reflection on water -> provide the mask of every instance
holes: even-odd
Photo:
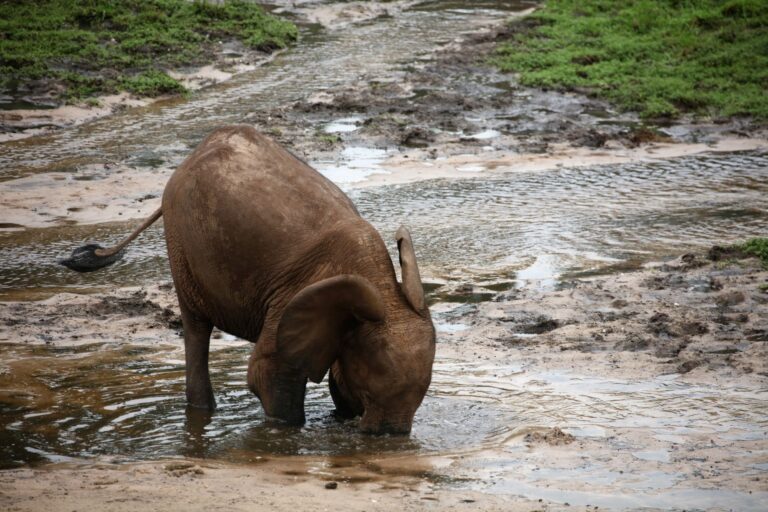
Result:
[[[236,461],[246,461],[269,455],[330,455],[375,454],[396,452],[437,453],[473,446],[496,433],[499,411],[469,399],[457,399],[454,394],[431,393],[418,413],[411,437],[365,436],[358,433],[356,421],[339,422],[332,416],[333,406],[326,384],[309,384],[306,400],[306,425],[288,429],[265,418],[258,400],[245,386],[249,345],[239,342],[216,351],[211,359],[211,374],[218,405],[215,414],[209,415],[199,410],[186,410],[184,395],[184,363],[181,347],[167,346],[162,347],[91,345],[74,348],[0,346],[4,368],[0,375],[0,424],[2,428],[0,448],[0,467],[77,457],[112,455],[129,460],[175,456],[206,457]]]
[[[681,158],[668,161],[534,172],[521,172],[499,177],[430,181],[349,191],[361,213],[377,227],[394,252],[391,236],[402,222],[411,228],[424,274],[434,279],[475,282],[549,285],[565,272],[595,273],[604,268],[619,268],[697,248],[765,235],[768,228],[768,210],[764,199],[768,195],[768,155],[751,153]],[[170,278],[160,222],[130,247],[125,260],[104,271],[86,275],[77,275],[56,264],[56,260],[69,254],[73,248],[90,241],[113,243],[130,232],[135,222],[0,232],[0,293],[8,297],[13,291],[43,288],[125,286]]]
[[[728,502],[740,510],[752,510],[765,493],[681,489],[675,486],[718,462],[703,451],[723,448],[734,463],[728,474],[735,479],[753,474],[760,458],[753,448],[768,441],[768,420],[764,413],[768,390],[754,390],[725,385],[695,385],[679,382],[674,374],[641,381],[589,377],[555,372],[533,372],[512,366],[437,358],[431,390],[418,412],[411,437],[372,437],[358,433],[355,421],[339,422],[331,415],[333,406],[325,384],[309,386],[306,402],[307,422],[303,427],[285,428],[266,420],[257,400],[245,387],[248,343],[216,340],[210,368],[219,408],[213,415],[185,408],[183,354],[179,347],[91,345],[76,348],[0,345],[0,467],[105,455],[123,461],[185,456],[244,462],[280,455],[379,457],[388,454],[438,454],[457,458],[447,475],[454,484],[496,492],[548,498],[575,504],[626,507],[639,502],[661,507],[682,507],[711,500],[712,507]],[[524,433],[555,424],[582,440],[599,439],[606,453],[581,457],[575,445],[563,452],[579,459],[578,472],[557,457],[547,459],[546,452],[526,449]],[[625,461],[618,469],[613,459]]]

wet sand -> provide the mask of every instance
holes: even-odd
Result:
[[[380,470],[373,471],[326,468],[321,464],[292,461],[267,462],[247,467],[197,460],[155,462],[130,465],[98,464],[84,469],[72,464],[54,466],[44,469],[29,469],[0,472],[0,503],[6,511],[58,510],[101,511],[107,509],[117,511],[149,510],[224,510],[239,511],[268,510],[291,512],[306,509],[310,503],[314,511],[346,510],[388,511],[393,510],[448,510],[529,511],[541,505],[537,500],[509,499],[472,492],[441,491],[417,476],[397,476],[404,468],[398,467],[393,475],[387,475],[386,463]],[[548,505],[546,510],[590,510],[585,508]],[[315,474],[307,474],[308,468],[313,468]],[[411,468],[419,475],[418,468]]]

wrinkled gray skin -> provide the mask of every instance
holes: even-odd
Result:
[[[344,193],[323,176],[248,125],[220,128],[207,137],[170,178],[161,203],[170,264],[180,306],[185,338],[187,401],[194,407],[214,409],[215,402],[208,369],[209,340],[213,327],[256,343],[248,367],[248,386],[260,399],[267,415],[292,424],[303,424],[306,381],[320,382],[330,368],[330,390],[339,415],[346,417],[361,415],[360,428],[367,433],[408,433],[430,382],[435,349],[435,332],[426,303],[410,236],[403,227],[396,234],[404,283],[398,283],[387,249],[378,232],[362,218]]]

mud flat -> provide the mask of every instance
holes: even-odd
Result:
[[[397,476],[375,471],[326,469],[320,464],[280,461],[245,467],[195,460],[185,460],[126,465],[98,464],[94,467],[85,468],[70,464],[38,470],[26,469],[0,473],[0,487],[4,493],[0,500],[7,511],[44,510],[51,507],[87,511],[113,510],[120,511],[149,509],[180,510],[198,509],[244,511],[265,509],[288,512],[306,508],[311,502],[313,510],[367,510],[371,511],[402,510],[458,510],[527,511],[542,505],[537,500],[510,500],[474,492],[448,492],[435,490],[417,476]],[[582,510],[581,507],[550,506],[547,510]],[[314,467],[321,476],[307,474],[307,467]]]
[[[685,116],[675,120],[641,120],[635,113],[619,111],[607,102],[578,93],[534,89],[520,85],[513,74],[499,72],[488,63],[498,43],[508,36],[510,28],[497,22],[479,26],[469,25],[453,39],[408,64],[397,67],[385,75],[378,73],[364,74],[355,81],[330,90],[319,91],[291,104],[249,114],[248,120],[312,160],[339,159],[339,152],[349,146],[397,148],[396,163],[406,158],[428,163],[454,157],[486,158],[499,153],[518,158],[524,162],[536,157],[550,160],[549,166],[566,165],[590,155],[594,162],[613,163],[635,158],[666,158],[715,151],[765,150],[768,133],[764,125],[745,117],[715,122]],[[510,18],[523,16],[531,10],[523,9],[509,13]],[[306,136],[318,131],[323,135]]]

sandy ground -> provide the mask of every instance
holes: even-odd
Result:
[[[0,143],[43,134],[52,130],[73,127],[88,121],[104,117],[122,109],[141,106],[149,104],[150,100],[136,98],[127,93],[123,93],[115,95],[101,96],[91,105],[84,103],[72,105],[64,105],[49,109],[29,109],[7,110],[0,112]]]

